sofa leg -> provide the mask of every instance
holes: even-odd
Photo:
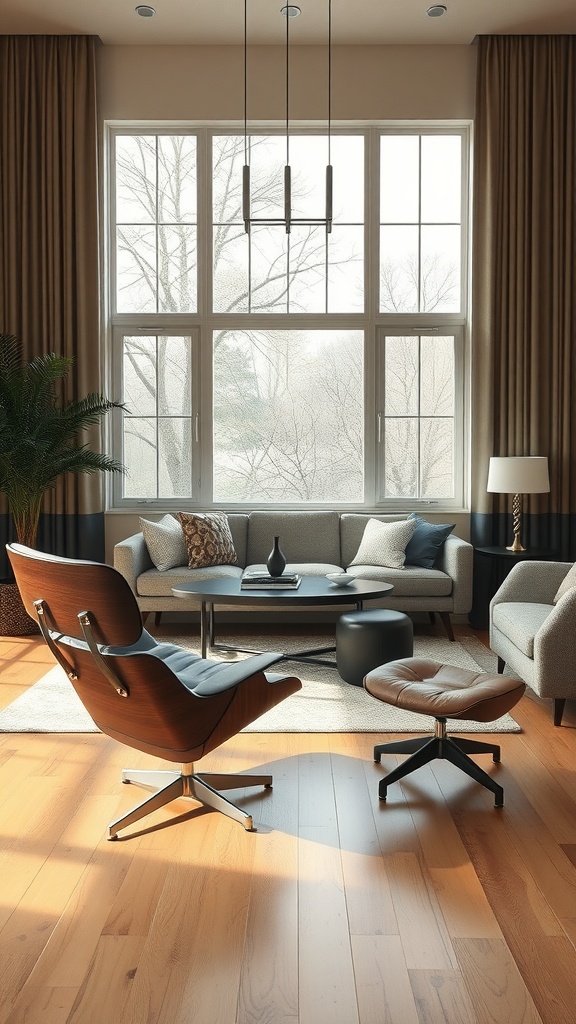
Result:
[[[497,673],[502,674],[504,670],[505,664],[505,660],[499,656],[497,656]]]
[[[142,612],[141,613],[142,625],[144,626],[150,614],[150,612],[148,611],[144,611]]]
[[[157,628],[160,622],[162,612],[159,611],[154,613],[154,626]]]
[[[565,706],[565,699],[553,699],[553,722],[554,726],[560,726],[562,721],[563,714]]]
[[[435,622],[435,612],[431,611],[429,614],[430,621],[433,625]]]
[[[449,641],[455,641],[455,637],[453,631],[450,616],[448,612],[440,612],[439,614],[446,631]]]

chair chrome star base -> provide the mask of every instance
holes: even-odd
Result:
[[[272,788],[273,775],[254,775],[224,774],[203,772],[195,773],[193,763],[183,764],[180,772],[173,770],[151,770],[123,769],[122,774],[122,783],[154,788],[156,791],[125,814],[111,822],[108,828],[108,840],[118,839],[118,832],[160,808],[181,797],[193,799],[201,804],[217,810],[243,825],[246,831],[257,832],[251,815],[221,794],[220,790],[239,789],[261,785],[265,788]]]

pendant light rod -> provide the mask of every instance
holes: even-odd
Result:
[[[332,0],[328,0],[328,117],[327,126],[328,160],[326,171],[325,216],[316,218],[303,217],[292,217],[292,178],[290,162],[290,41],[289,20],[301,13],[300,8],[293,4],[288,4],[281,8],[281,13],[286,19],[285,106],[286,154],[286,164],[284,170],[284,216],[276,218],[266,217],[253,217],[251,213],[251,188],[248,138],[247,93],[248,64],[247,55],[248,20],[247,15],[247,4],[248,0],[244,0],[244,163],[242,175],[242,216],[245,232],[249,234],[253,224],[269,226],[283,225],[287,234],[291,233],[292,224],[304,226],[324,226],[328,235],[332,229],[333,207],[333,170],[331,162],[331,134],[332,50]]]

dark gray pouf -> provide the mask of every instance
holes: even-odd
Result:
[[[388,662],[413,656],[413,625],[411,620],[405,613],[384,609],[375,609],[349,612],[341,615],[336,626],[336,662],[339,675],[347,682],[361,687],[367,673]]]

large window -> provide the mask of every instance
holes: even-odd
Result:
[[[115,422],[114,445],[128,472],[115,481],[114,507],[151,503],[158,507],[247,505],[387,507],[436,503],[446,508],[463,506],[467,292],[468,128],[439,126],[338,128],[330,142],[334,192],[332,232],[319,225],[255,225],[246,233],[242,215],[242,166],[250,163],[252,214],[269,219],[282,217],[286,137],[270,130],[245,137],[221,128],[109,127],[109,152],[111,380],[114,392],[127,406]],[[327,135],[303,130],[290,138],[293,216],[313,219],[323,216]]]

